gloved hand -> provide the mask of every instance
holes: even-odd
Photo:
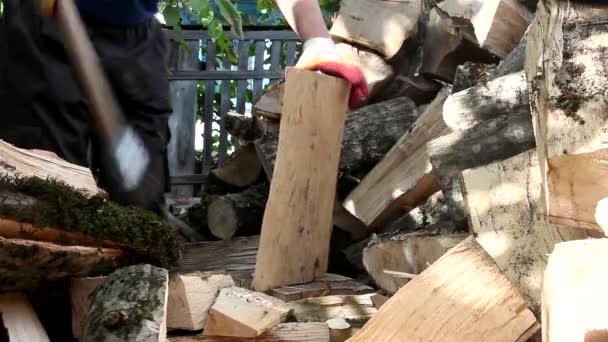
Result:
[[[336,77],[343,78],[351,84],[351,90],[349,104],[350,109],[358,107],[363,100],[369,96],[369,91],[365,77],[359,68],[343,60],[338,52],[334,42],[329,38],[311,38],[304,43],[303,52],[298,61],[295,67],[313,71],[320,71],[326,74]]]

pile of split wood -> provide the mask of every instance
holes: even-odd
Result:
[[[364,106],[346,114],[337,174],[326,174],[320,161],[311,167],[297,160],[305,155],[330,155],[332,149],[316,145],[336,138],[314,140],[316,144],[285,148],[287,139],[321,135],[339,120],[323,122],[324,127],[312,127],[309,120],[290,117],[295,107],[289,95],[299,92],[312,105],[310,111],[329,108],[332,104],[317,105],[313,100],[332,87],[329,81],[306,93],[297,85],[314,80],[303,72],[288,71],[287,83],[271,87],[257,102],[252,113],[229,113],[225,119],[227,129],[241,141],[239,150],[229,161],[212,171],[201,198],[172,198],[169,219],[184,244],[177,266],[162,268],[142,263],[91,274],[100,258],[111,258],[125,246],[112,244],[101,249],[25,240],[23,235],[3,236],[0,262],[13,262],[2,269],[16,269],[36,280],[69,277],[73,336],[83,341],[351,341],[515,341],[538,340],[555,341],[606,340],[608,298],[605,294],[608,242],[600,225],[608,221],[601,199],[608,197],[606,140],[608,109],[608,64],[605,54],[608,37],[608,5],[602,2],[490,0],[398,1],[344,0],[330,30],[342,53],[363,70],[373,91]],[[0,297],[0,309],[7,334],[25,340],[48,341],[44,327],[23,295],[12,291]],[[18,244],[38,244],[37,253],[63,253],[64,273],[50,274],[42,256],[18,257]],[[289,186],[289,172],[298,168],[316,170],[309,191],[278,193]],[[324,190],[331,200],[316,204],[311,196],[321,197]],[[323,217],[333,202],[333,223]],[[94,183],[79,186],[97,194]],[[319,184],[335,184],[336,190],[320,188]],[[283,171],[273,179],[275,165]],[[48,275],[37,279],[38,270]],[[24,173],[36,177],[33,169]]]

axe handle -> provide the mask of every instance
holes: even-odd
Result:
[[[73,0],[56,0],[55,17],[64,37],[67,53],[76,70],[77,77],[89,102],[89,107],[94,118],[94,123],[100,138],[109,144],[113,144],[117,133],[125,127],[125,120],[121,109],[116,100],[109,83],[103,71],[98,57],[90,40]]]

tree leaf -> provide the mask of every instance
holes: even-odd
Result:
[[[209,7],[209,5],[208,0],[191,0],[191,6],[194,11],[199,12],[203,12],[205,9]]]
[[[230,0],[214,0],[219,9],[221,14],[226,20],[232,26],[235,31],[235,35],[240,39],[244,39],[243,31],[242,26],[242,18],[240,14],[234,5]]]
[[[178,8],[176,7],[170,6],[166,6],[163,12],[163,16],[167,25],[174,27],[174,28],[179,26],[180,20],[180,12]]]

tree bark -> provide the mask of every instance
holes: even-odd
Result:
[[[166,340],[166,312],[168,292],[168,271],[149,265],[135,265],[120,269],[109,275],[96,291],[95,300],[87,316],[87,317],[81,342],[126,341],[158,342]]]
[[[233,236],[244,235],[259,235],[260,231],[266,203],[268,196],[268,186],[265,182],[238,193],[232,193],[216,197],[211,197],[208,202],[207,210],[208,216],[208,224],[211,234],[217,238],[224,240],[230,240]]]

